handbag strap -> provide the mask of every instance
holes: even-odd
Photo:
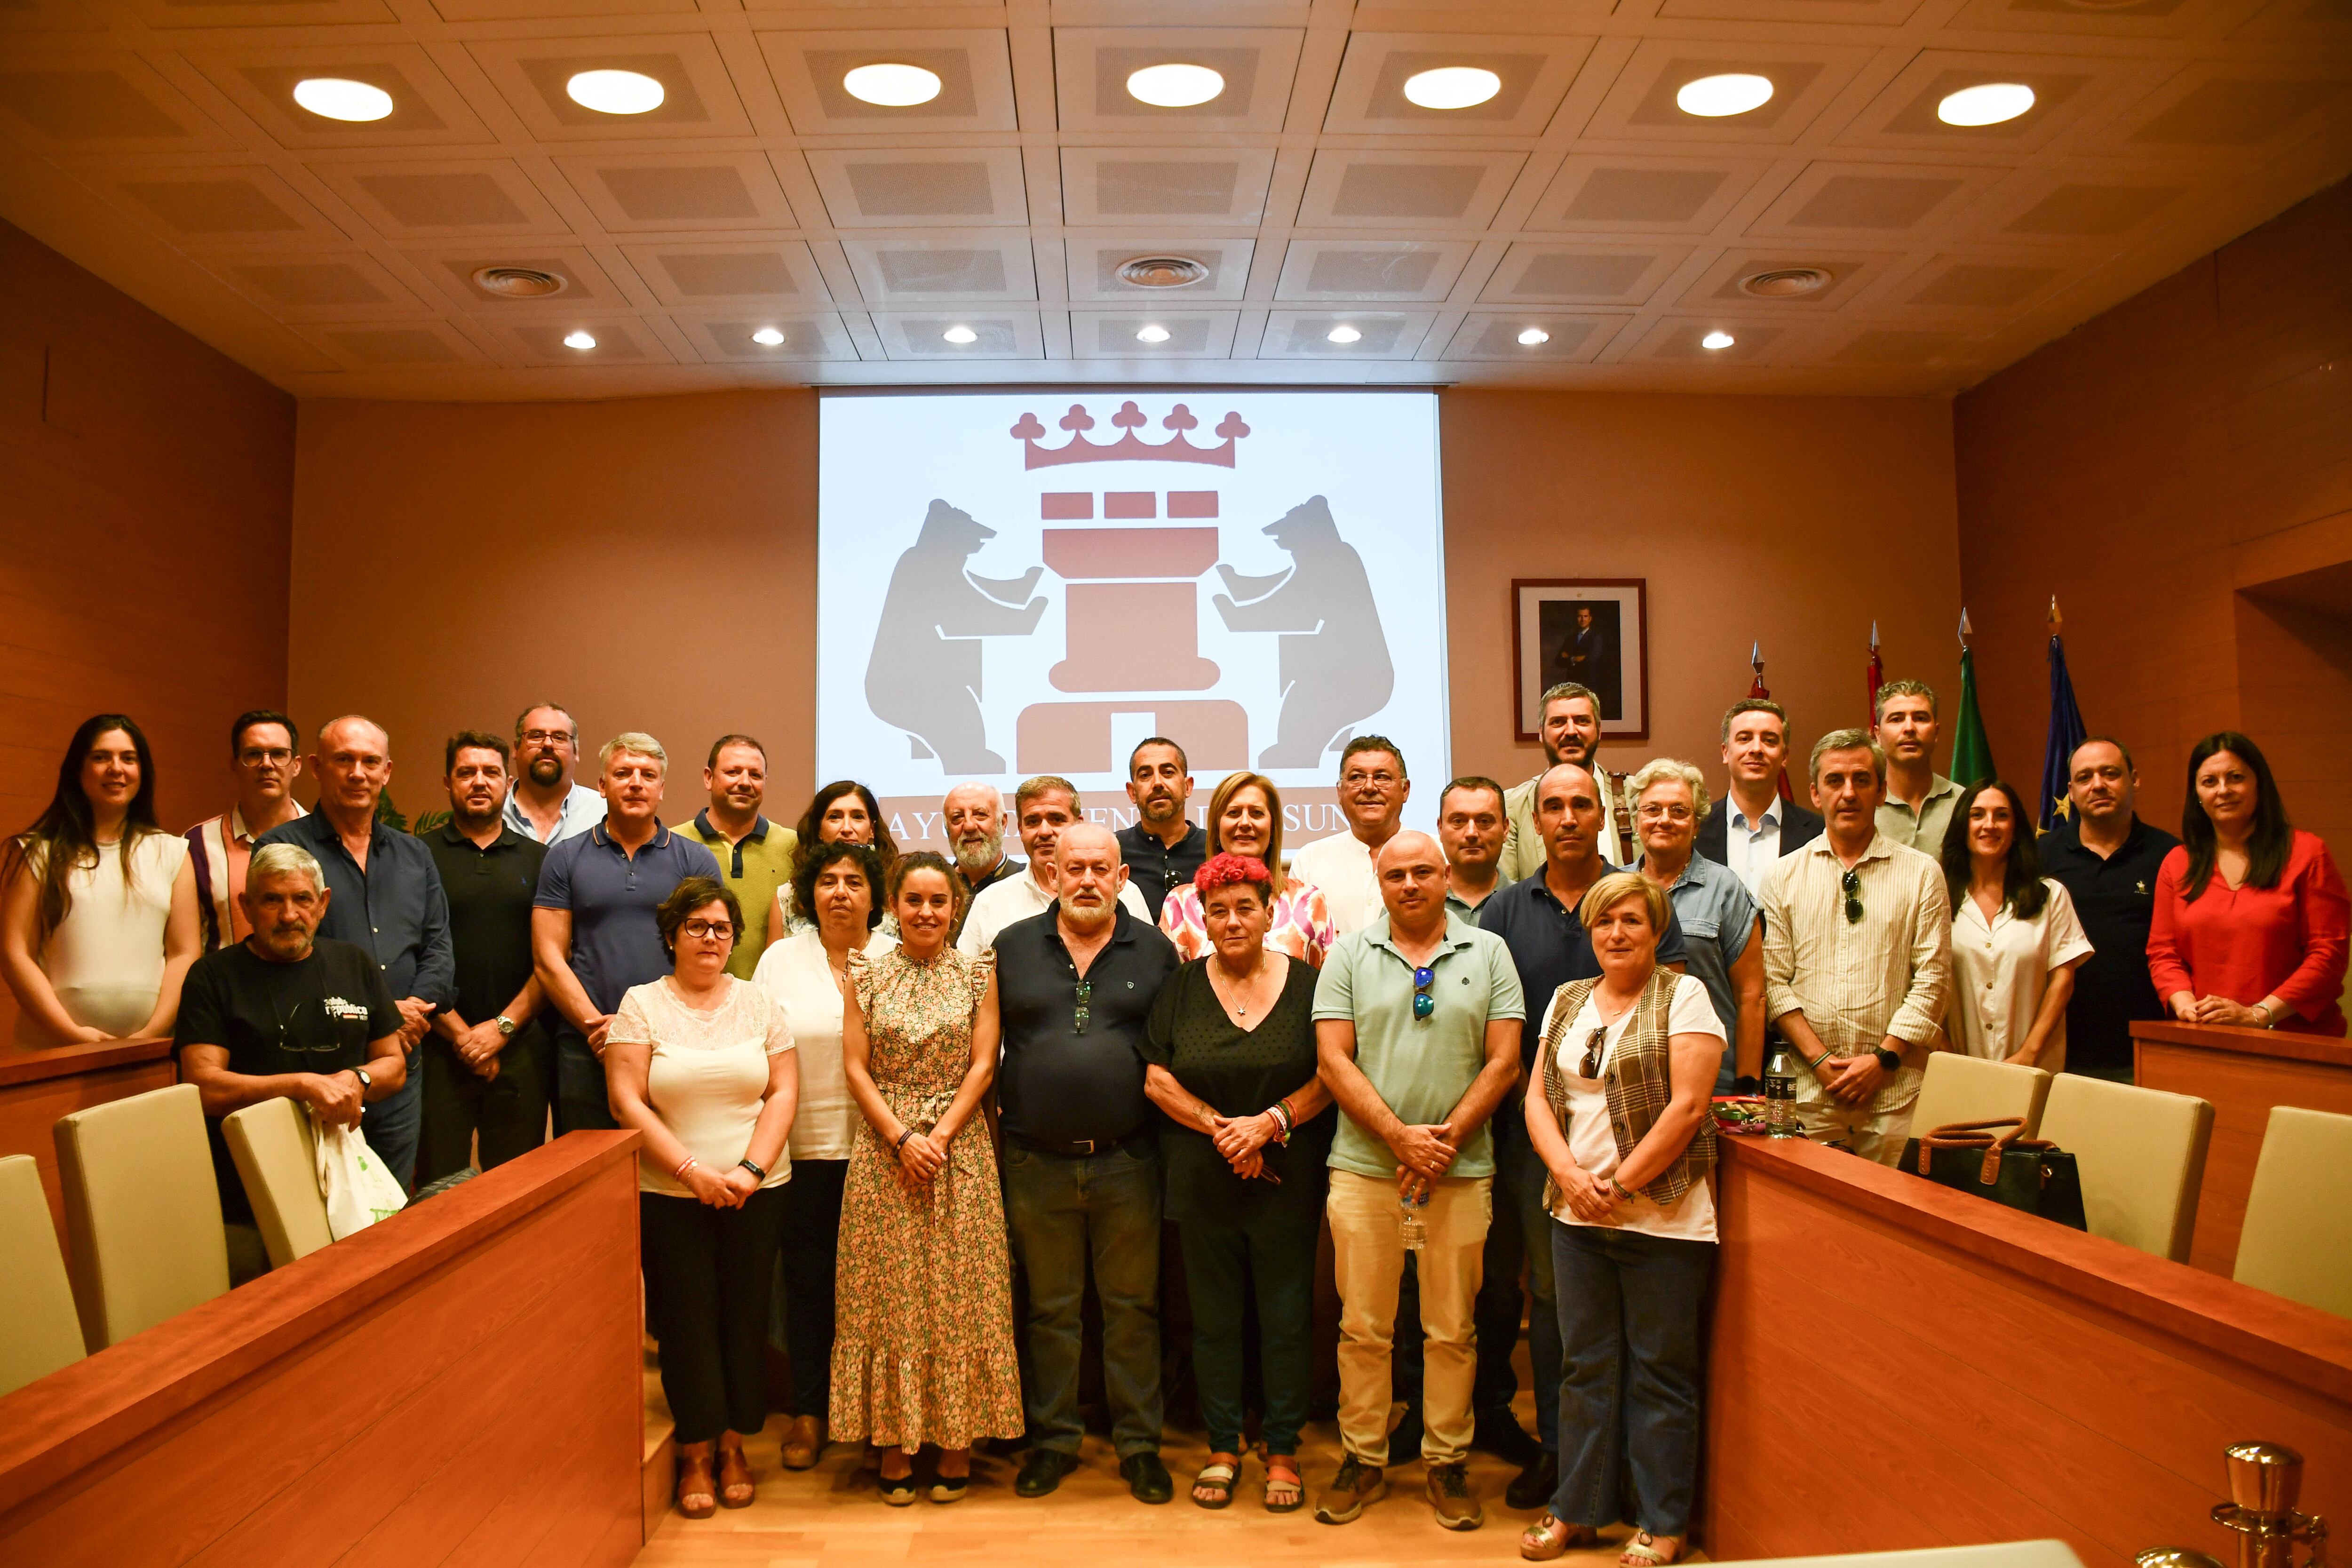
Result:
[[[2055,1147],[2048,1141],[2024,1138],[2022,1118],[2004,1118],[1973,1122],[1948,1124],[1937,1127],[1919,1140],[1918,1173],[1924,1176],[1929,1173],[1933,1150],[1940,1148],[1984,1151],[1979,1184],[1989,1187],[1997,1184],[2002,1154],[2012,1148],[2041,1152]]]

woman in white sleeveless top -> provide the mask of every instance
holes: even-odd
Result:
[[[0,854],[0,969],[17,1002],[16,1043],[41,1047],[171,1035],[176,1019],[182,984],[201,946],[196,888],[185,841],[159,828],[153,805],[154,771],[147,740],[127,715],[101,714],[80,725],[61,763],[56,795],[42,816]]]

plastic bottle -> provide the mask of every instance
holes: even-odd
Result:
[[[1409,1252],[1419,1252],[1427,1239],[1424,1212],[1428,1203],[1428,1194],[1424,1191],[1415,1194],[1400,1194],[1402,1215],[1400,1231],[1402,1246]]]
[[[1764,1079],[1767,1133],[1771,1138],[1793,1138],[1801,1135],[1796,1114],[1796,1068],[1793,1055],[1785,1046],[1776,1046],[1768,1063]]]

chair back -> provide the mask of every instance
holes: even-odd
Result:
[[[223,1119],[223,1134],[246,1192],[272,1268],[280,1268],[332,1242],[324,1198],[318,1182],[315,1133],[307,1112],[292,1100],[280,1097],[232,1112]]]
[[[2236,1280],[2342,1316],[2352,1317],[2352,1207],[2344,1198],[2352,1189],[2352,1117],[2279,1105],[2272,1110],[2248,1200],[2233,1274]]]
[[[2074,1073],[2060,1073],[2049,1087],[2040,1135],[2077,1158],[2088,1231],[2157,1256],[2185,1263],[2189,1259],[2213,1114],[2211,1103],[2189,1096],[2120,1084]]]
[[[54,1128],[70,1247],[69,1273],[86,1343],[95,1352],[226,1291],[229,1282],[226,1234],[199,1093],[193,1085],[180,1084],[79,1110],[59,1120]]]
[[[80,1324],[35,1158],[18,1153],[0,1158],[0,1394],[5,1394],[82,1358],[86,1354]]]
[[[1912,1118],[1912,1136],[1922,1136],[1937,1126],[2015,1117],[2023,1119],[2022,1137],[2036,1137],[2052,1075],[2043,1070],[1940,1051],[1930,1054]]]

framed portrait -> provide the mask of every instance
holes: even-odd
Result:
[[[1554,685],[1573,680],[1599,694],[1603,741],[1646,741],[1649,731],[1645,579],[1554,579],[1512,581],[1512,616],[1518,741],[1530,743],[1540,740],[1540,694]]]

